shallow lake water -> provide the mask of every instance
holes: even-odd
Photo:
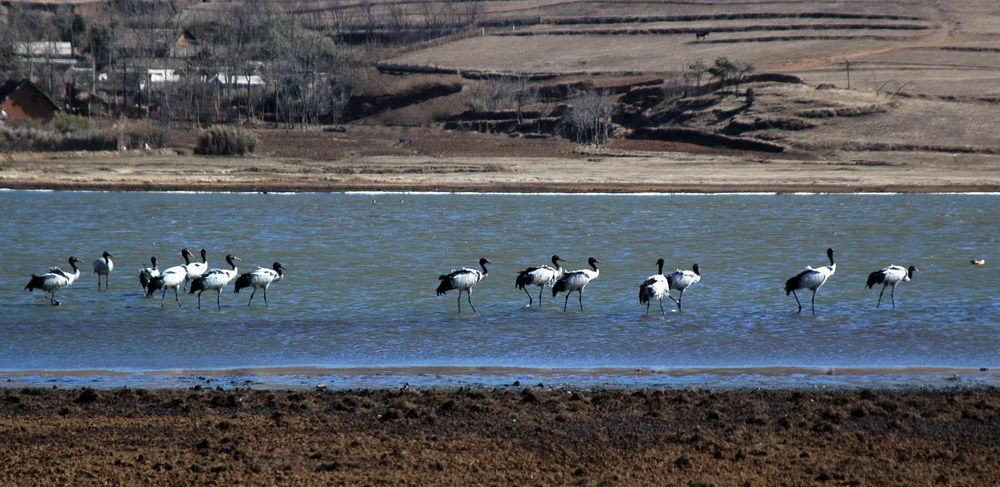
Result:
[[[1000,382],[1000,278],[997,274],[1000,194],[646,194],[632,195],[355,193],[351,194],[241,194],[0,191],[0,202],[8,213],[0,223],[4,273],[0,281],[0,377],[14,383],[171,386],[205,382],[286,386],[325,384],[334,387],[487,384],[533,381],[579,385],[722,385],[992,383]],[[249,291],[224,290],[219,311],[213,293],[205,293],[198,311],[196,295],[167,296],[143,297],[136,275],[154,254],[163,268],[183,263],[179,249],[207,250],[210,267],[225,267],[224,255],[237,254],[241,272],[279,261],[288,268],[285,279],[271,286],[265,308],[260,291],[248,308]],[[564,293],[554,299],[546,288],[541,306],[527,308],[527,295],[513,286],[518,270],[547,262],[553,253],[566,258],[570,269],[584,268],[589,255],[603,260],[600,277],[585,288],[582,312],[574,295],[563,313]],[[646,315],[637,298],[639,284],[656,271],[655,260],[663,257],[670,271],[700,263],[703,279],[685,293],[683,313],[669,299]],[[437,275],[474,264],[484,255],[494,263],[472,294],[478,313],[457,312],[455,292],[436,297]],[[816,296],[816,315],[809,313],[810,291],[799,292],[805,310],[799,314],[793,297],[784,295],[783,282],[807,266],[827,265],[825,248],[836,249],[837,272]],[[51,307],[41,293],[22,290],[31,275],[56,265],[66,268],[70,254],[85,260],[79,281],[56,295],[63,305]],[[895,310],[887,293],[876,310],[879,288],[865,289],[867,274],[889,264],[919,267],[916,278],[897,287]],[[107,291],[98,289],[91,263],[106,249],[117,263]]]

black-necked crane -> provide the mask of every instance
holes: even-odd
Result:
[[[909,281],[913,278],[914,273],[918,270],[915,266],[910,266],[907,269],[897,265],[891,265],[881,269],[870,274],[867,281],[867,288],[871,289],[875,284],[882,284],[882,289],[880,293],[876,308],[880,307],[880,303],[886,287],[891,286],[891,293],[892,307],[895,308],[894,297],[894,292],[896,287],[900,282]]]
[[[485,257],[479,259],[479,264],[483,271],[471,268],[463,268],[458,270],[454,270],[448,274],[439,276],[440,283],[436,291],[438,296],[445,294],[451,290],[458,290],[458,312],[461,313],[461,297],[463,290],[467,295],[468,302],[474,313],[476,313],[471,297],[472,287],[483,279],[488,276],[488,270],[485,264],[493,264],[490,260]]]
[[[682,311],[682,301],[685,290],[692,285],[700,282],[701,276],[701,269],[699,263],[694,263],[691,270],[684,270],[678,269],[673,273],[666,276],[670,290],[675,290],[679,291],[679,297],[676,299],[668,295],[678,306],[678,311]]]
[[[74,272],[67,272],[57,267],[51,267],[47,273],[39,275],[32,274],[29,282],[24,289],[31,292],[35,289],[40,289],[44,291],[52,306],[57,306],[61,304],[54,296],[55,292],[71,285],[80,277],[80,271],[76,263],[83,264],[82,260],[74,256],[72,256],[67,260]]]
[[[554,254],[551,259],[552,267],[545,265],[531,267],[519,272],[515,282],[516,288],[524,290],[529,298],[529,302],[528,307],[532,307],[533,301],[531,294],[526,288],[532,285],[540,287],[539,296],[539,302],[542,303],[542,293],[546,285],[550,286],[566,272],[558,262],[565,260]]]
[[[646,316],[649,312],[650,303],[653,299],[658,301],[661,309],[661,313],[665,312],[662,305],[662,301],[663,297],[668,295],[669,285],[666,276],[663,275],[664,259],[660,258],[656,262],[658,269],[657,273],[647,278],[639,287],[639,303],[646,305]]]
[[[228,254],[225,259],[232,269],[226,269],[218,268],[209,270],[200,277],[194,279],[191,283],[189,293],[198,293],[198,308],[200,311],[200,297],[203,292],[209,290],[215,290],[217,293],[217,306],[221,311],[221,290],[240,274],[234,260],[242,260],[232,254]]]
[[[812,292],[812,313],[815,314],[815,298],[817,290],[836,272],[836,264],[834,260],[834,250],[830,247],[827,251],[827,255],[830,261],[830,265],[816,268],[807,267],[806,269],[794,277],[787,280],[785,285],[786,295],[791,294],[794,296],[798,305],[798,312],[801,313],[802,307],[796,293],[798,289],[810,289]]]
[[[143,289],[145,296],[146,294],[147,288],[152,278],[160,275],[160,272],[157,266],[157,260],[155,256],[150,257],[151,266],[142,268],[139,273],[139,281]]]
[[[178,295],[178,290],[181,285],[185,283],[187,279],[191,253],[187,248],[181,249],[181,254],[186,263],[182,265],[178,265],[170,267],[162,271],[159,275],[152,278],[147,286],[147,296],[150,296],[158,290],[162,289],[161,302],[162,308],[165,296],[167,289],[173,289],[175,293],[175,300],[180,308],[182,308]]]
[[[114,263],[111,258],[112,256],[108,251],[104,251],[101,258],[97,259],[93,262],[93,269],[98,278],[97,280],[98,290],[100,290],[101,276],[105,276],[105,290],[109,289],[108,281],[110,274],[114,269]]]
[[[555,282],[552,288],[552,293],[554,298],[559,292],[567,292],[564,302],[564,312],[566,311],[569,297],[573,291],[578,293],[580,308],[583,311],[582,298],[582,293],[587,284],[599,276],[599,271],[597,264],[604,263],[593,257],[589,257],[588,262],[592,269],[583,269],[570,272],[566,274]]]
[[[274,262],[271,268],[266,268],[260,267],[254,271],[242,274],[236,279],[234,292],[238,293],[242,288],[252,287],[253,291],[248,302],[249,307],[257,289],[263,289],[265,305],[268,306],[267,299],[267,290],[271,284],[280,280],[283,278],[283,272],[288,269],[278,262]]]
[[[190,262],[186,265],[187,273],[186,281],[191,281],[203,275],[208,271],[207,254],[206,249],[201,249],[200,253],[202,262]]]

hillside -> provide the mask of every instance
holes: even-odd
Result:
[[[336,41],[344,60],[372,63],[358,72],[342,108],[346,135],[321,130],[322,124],[306,130],[278,130],[261,103],[260,112],[241,113],[233,107],[201,111],[234,119],[257,131],[265,141],[261,157],[291,158],[313,162],[344,158],[331,174],[350,175],[364,188],[378,186],[376,174],[419,174],[421,178],[474,174],[482,180],[455,182],[456,187],[479,187],[492,177],[503,181],[524,167],[503,158],[556,157],[561,161],[611,160],[623,157],[675,161],[713,157],[712,177],[690,179],[691,187],[720,187],[718,161],[841,164],[897,170],[864,185],[865,191],[895,185],[914,165],[964,172],[937,185],[987,189],[1000,185],[1000,138],[992,128],[1000,123],[1000,5],[990,1],[898,0],[886,2],[754,1],[726,4],[704,1],[605,2],[520,0],[448,3],[430,0],[414,2],[347,3],[328,1],[301,3],[255,3],[256,8],[272,7]],[[597,120],[610,139],[594,147],[569,120],[587,93],[606,95],[615,108]],[[710,64],[721,57],[753,65],[755,74],[723,87],[708,73],[699,80],[686,75],[698,59]],[[245,13],[241,2],[181,2],[176,18],[191,23]],[[464,155],[502,158],[470,169],[464,162],[441,164],[407,161],[385,165],[371,158],[460,158]],[[197,127],[179,124],[173,134],[178,157],[188,158]],[[651,162],[653,188],[666,188],[670,177]],[[623,178],[622,184],[633,184],[643,177],[640,172]],[[938,173],[930,172],[918,184],[926,188]],[[74,2],[96,10],[103,2]],[[591,181],[614,175],[588,172]],[[261,168],[284,163],[256,161]],[[399,42],[371,43],[373,38]]]
[[[785,2],[744,2],[727,6],[708,2],[616,2],[613,12],[598,2],[518,2],[487,10],[487,27],[478,33],[384,59],[379,66],[394,73],[434,71],[476,79],[484,74],[532,77],[545,87],[587,79],[596,87],[635,83],[632,87],[610,89],[624,96],[642,84],[644,93],[670,97],[690,81],[680,77],[695,59],[712,60],[721,56],[756,63],[757,72],[792,75],[802,83],[750,83],[741,88],[753,88],[757,99],[751,107],[739,96],[726,92],[662,101],[655,96],[651,105],[624,103],[616,120],[628,130],[619,130],[615,147],[652,147],[648,144],[629,144],[630,139],[656,139],[789,153],[802,157],[894,164],[913,159],[969,159],[989,163],[1000,149],[1000,140],[987,128],[1000,122],[1000,76],[1000,5],[990,2],[897,1],[876,3],[791,1]],[[651,88],[643,75],[661,75],[662,84]],[[468,121],[452,127],[471,128],[482,123]],[[763,141],[764,145],[745,144],[739,140]],[[499,130],[513,131],[509,124]]]

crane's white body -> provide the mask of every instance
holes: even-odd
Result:
[[[914,266],[906,268],[896,265],[891,265],[870,274],[866,285],[870,289],[877,284],[882,284],[882,288],[879,295],[879,299],[876,306],[878,309],[886,287],[891,286],[891,295],[892,307],[895,308],[894,295],[895,288],[899,283],[912,280],[913,275],[918,269]]]
[[[234,292],[238,293],[241,289],[252,286],[253,290],[247,305],[250,306],[257,289],[263,289],[265,305],[268,306],[267,297],[267,290],[272,283],[279,281],[283,278],[283,271],[286,270],[284,266],[278,262],[274,262],[271,268],[260,267],[254,271],[242,274],[236,280]]]
[[[186,280],[191,281],[204,275],[208,271],[207,254],[206,250],[202,249],[200,253],[202,262],[189,262],[186,266],[187,273]]]
[[[473,286],[485,278],[489,272],[485,264],[491,264],[493,263],[483,256],[479,261],[482,271],[472,268],[463,268],[458,270],[454,270],[447,274],[439,276],[440,283],[436,291],[438,296],[445,294],[451,290],[458,290],[458,312],[461,313],[461,297],[463,290],[467,295],[468,302],[474,313],[477,312],[472,302],[471,295]]]
[[[221,290],[239,275],[238,269],[233,260],[240,260],[235,256],[230,254],[226,256],[226,261],[231,267],[231,269],[218,268],[209,270],[199,277],[192,281],[189,293],[198,293],[198,309],[200,309],[200,299],[201,295],[204,291],[213,290],[217,292],[217,306],[221,311]]]
[[[691,270],[684,270],[678,269],[674,272],[666,276],[670,290],[674,290],[679,291],[679,297],[675,300],[671,295],[670,297],[678,306],[678,311],[682,310],[682,301],[685,290],[692,285],[701,281],[701,272],[699,264],[695,263]]]
[[[181,250],[181,254],[186,263],[183,265],[178,265],[170,267],[162,271],[159,275],[152,278],[147,286],[147,296],[151,296],[155,292],[162,289],[161,303],[162,308],[166,292],[169,289],[173,289],[175,293],[175,300],[180,308],[182,308],[178,295],[178,290],[182,284],[186,283],[188,276],[188,268],[191,254],[189,250],[185,248]]]
[[[796,291],[800,289],[808,289],[812,291],[812,313],[815,314],[815,294],[836,271],[836,264],[834,260],[834,250],[831,248],[827,250],[827,254],[830,261],[830,265],[816,268],[807,267],[804,271],[786,281],[786,295],[793,294],[798,304],[798,312],[801,313],[802,306],[797,296]]]
[[[557,255],[553,255],[551,260],[554,267],[543,265],[534,267],[530,267],[520,272],[517,277],[515,282],[516,288],[524,290],[529,298],[528,308],[532,306],[533,300],[531,295],[526,288],[532,285],[539,287],[539,301],[541,305],[542,293],[545,287],[553,285],[555,281],[564,275],[565,271],[559,262],[564,260]]]
[[[49,299],[51,305],[57,306],[62,303],[54,298],[55,292],[72,285],[80,276],[80,271],[76,264],[84,261],[72,256],[67,260],[74,272],[67,272],[57,267],[51,267],[47,273],[39,275],[32,274],[31,278],[24,289],[32,293],[34,289],[40,289],[44,291],[47,299]]]
[[[663,275],[663,267],[665,263],[664,259],[660,258],[656,263],[658,267],[658,272],[645,280],[639,287],[639,303],[646,305],[646,313],[648,316],[650,303],[652,300],[656,300],[660,303],[661,313],[665,312],[662,306],[662,299],[668,295],[669,285],[666,276]]]
[[[100,290],[101,276],[105,276],[105,290],[109,289],[108,279],[111,273],[114,269],[114,263],[111,257],[113,257],[109,252],[104,251],[101,258],[97,259],[93,262],[93,268],[94,272],[98,277],[97,282],[98,286],[98,290]]]
[[[592,269],[585,269],[577,270],[567,273],[562,277],[556,281],[552,288],[552,293],[554,298],[559,292],[565,291],[567,293],[564,302],[564,312],[566,311],[569,297],[573,291],[578,293],[580,308],[583,311],[582,298],[582,293],[587,284],[598,277],[600,272],[597,266],[601,261],[593,257],[589,257],[588,262]]]

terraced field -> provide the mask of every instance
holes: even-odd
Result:
[[[603,2],[488,2],[480,32],[383,60],[388,66],[527,74],[595,74],[648,73],[680,74],[696,58],[711,60],[721,56],[757,63],[758,71],[794,74],[813,84],[828,83],[856,89],[899,89],[936,96],[989,97],[1000,96],[1000,5],[986,1],[952,2],[922,0],[881,2],[756,1],[727,4],[708,2],[615,2],[612,6]]]

